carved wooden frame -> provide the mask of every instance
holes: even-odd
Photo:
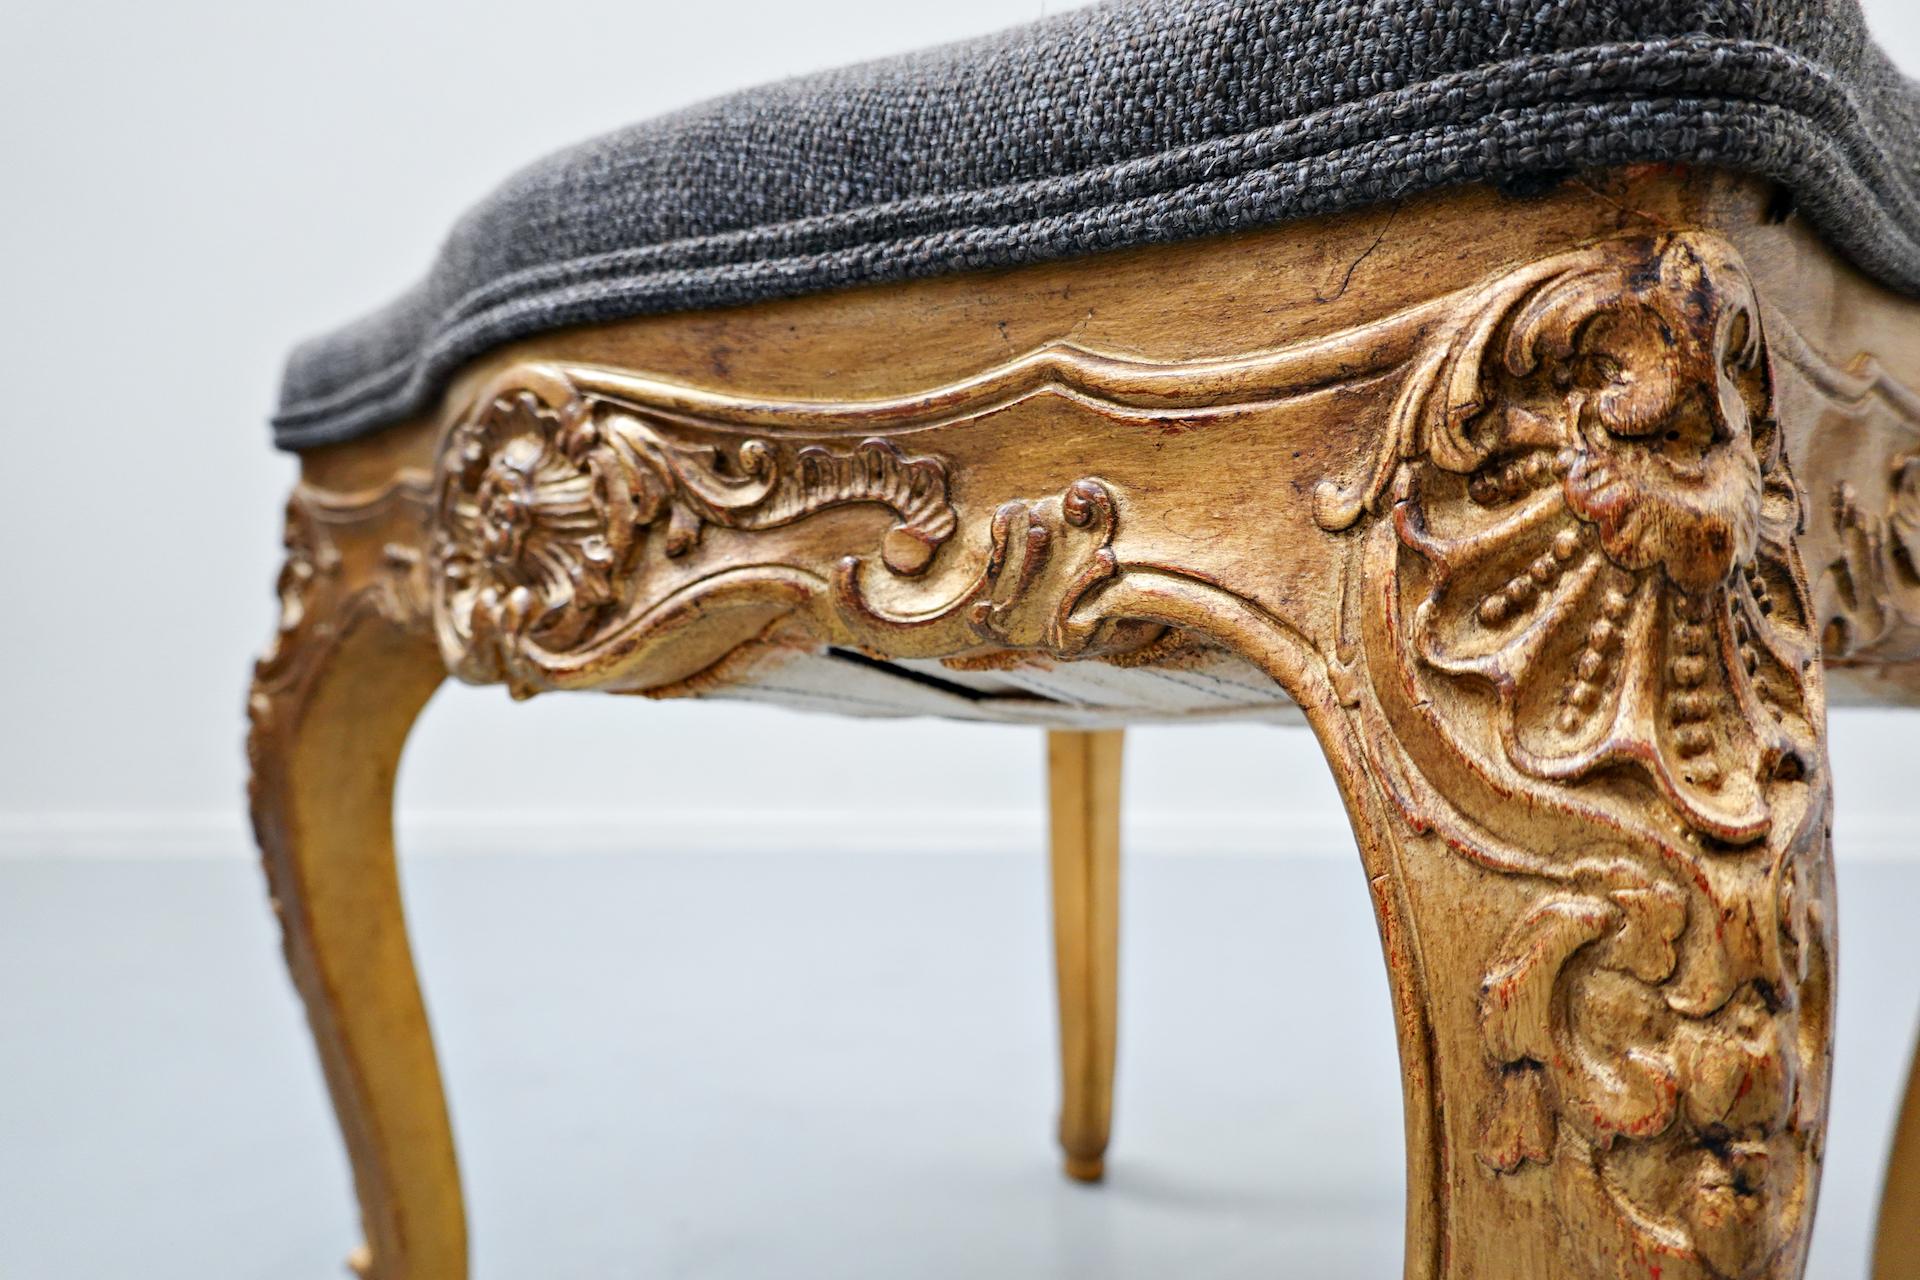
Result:
[[[1831,799],[1824,736],[1827,667],[1852,691],[1907,696],[1920,623],[1920,308],[1882,296],[1768,208],[1750,183],[1659,171],[1500,210],[1523,227],[1419,296],[1359,292],[1286,341],[1196,353],[1189,339],[1105,350],[1068,332],[920,386],[855,397],[778,394],[653,371],[631,330],[507,351],[465,377],[432,423],[314,460],[290,503],[281,634],[255,676],[255,818],[356,1166],[374,1276],[458,1276],[465,1253],[452,1156],[382,833],[370,853],[343,854],[342,826],[380,827],[405,726],[443,672],[525,696],[562,688],[680,697],[747,682],[791,653],[837,647],[883,662],[1172,664],[1224,649],[1260,668],[1302,709],[1325,749],[1353,818],[1392,976],[1408,1106],[1408,1276],[1730,1279],[1801,1274],[1826,1126],[1833,974]],[[356,910],[400,950],[370,972],[337,955],[324,899],[350,859],[379,886]],[[1419,262],[1498,200],[1478,191],[1421,204],[1404,255]],[[1147,251],[1133,262],[1201,261],[1221,292],[1266,282],[1229,241]],[[1299,255],[1345,234],[1337,220],[1274,232],[1275,253]],[[1072,265],[1037,270],[1041,286],[1082,280]]]

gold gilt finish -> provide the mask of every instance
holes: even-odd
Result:
[[[398,902],[388,813],[394,764],[412,718],[444,674],[532,694],[586,688],[659,697],[725,693],[813,653],[963,677],[1097,663],[1119,684],[1231,654],[1283,689],[1319,737],[1351,814],[1391,976],[1405,1087],[1409,1278],[1751,1280],[1802,1275],[1822,1160],[1830,1061],[1835,944],[1826,696],[1913,700],[1920,628],[1920,308],[1868,285],[1750,182],[1664,169],[1589,175],[1525,202],[1472,188],[1228,239],[554,334],[500,351],[466,371],[435,414],[363,442],[310,452],[289,509],[282,631],[255,676],[255,821],[354,1167],[368,1241],[356,1264],[378,1280],[445,1280],[465,1274],[465,1232],[449,1127]],[[1063,1079],[1060,1136],[1074,1177],[1100,1177],[1111,1115],[1117,969],[1119,734],[1070,731],[1066,709],[1049,745]],[[1890,1175],[1878,1280],[1920,1275],[1920,1103],[1910,1103]]]
[[[1124,735],[1118,729],[1093,732],[1055,731],[1048,734],[1048,770],[1051,817],[1051,861],[1062,1078],[1059,1136],[1067,1174],[1078,1181],[1097,1182],[1104,1176],[1104,1156],[1109,1138],[1116,1053],[1121,768]]]

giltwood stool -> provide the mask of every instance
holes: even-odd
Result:
[[[280,633],[254,675],[251,748],[255,826],[354,1169],[367,1240],[355,1266],[378,1280],[455,1280],[468,1266],[454,1149],[402,917],[389,820],[395,766],[414,717],[446,675],[511,690],[754,698],[858,714],[936,714],[1049,727],[1067,1170],[1101,1175],[1113,1073],[1120,724],[1180,716],[1305,716],[1345,793],[1390,972],[1406,1092],[1408,1277],[1716,1280],[1801,1274],[1823,1153],[1834,987],[1827,698],[1920,698],[1920,106],[1868,41],[1851,0],[1583,5],[1146,0],[1097,6],[986,40],[740,95],[586,145],[520,174],[458,227],[428,281],[389,309],[295,353],[275,428],[303,466],[288,512]],[[1895,1143],[1875,1273],[1920,1278],[1920,1082]]]

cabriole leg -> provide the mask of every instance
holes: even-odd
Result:
[[[352,1165],[366,1239],[350,1263],[367,1280],[461,1280],[468,1273],[465,1225],[453,1142],[430,1032],[409,949],[390,824],[397,759],[416,716],[444,675],[431,635],[413,626],[391,581],[374,586],[358,546],[333,539],[318,503],[297,496],[290,508],[281,633],[255,673],[250,744],[254,822],[293,977],[304,1000]]]
[[[1397,996],[1411,1146],[1408,1276],[1489,1280],[1785,1280],[1804,1269],[1826,1128],[1834,957],[1829,786],[1819,634],[1799,546],[1804,508],[1786,450],[1752,287],[1727,247],[1705,238],[1619,246],[1462,317],[1450,358],[1486,360],[1433,391],[1417,440],[1385,478],[1369,518],[1355,522],[1335,681],[1340,710],[1315,716],[1360,833]]]

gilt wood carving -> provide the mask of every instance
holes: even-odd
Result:
[[[1287,691],[1319,733],[1354,816],[1392,973],[1408,1097],[1410,1276],[1758,1279],[1802,1272],[1821,1159],[1830,1053],[1833,923],[1822,651],[1863,668],[1920,657],[1920,398],[1872,363],[1834,364],[1760,296],[1731,240],[1709,231],[1642,230],[1524,259],[1469,286],[1255,355],[1157,361],[1059,341],[923,393],[859,399],[753,398],[556,356],[501,362],[452,403],[429,473],[400,467],[354,536],[315,538],[315,512],[370,511],[369,501],[308,490],[293,506],[283,642],[258,675],[266,716],[320,616],[358,608],[436,642],[448,672],[518,694],[585,688],[673,697],[757,678],[786,654],[834,648],[969,671],[1033,661],[1099,661],[1120,672],[1174,667],[1202,649],[1237,653]],[[1844,462],[1823,461],[1813,436],[1829,418],[1852,425]]]
[[[1821,679],[1806,581],[1794,543],[1803,511],[1775,421],[1760,311],[1735,257],[1716,240],[1686,236],[1598,247],[1489,288],[1452,320],[1396,406],[1391,449],[1374,478],[1347,635],[1358,670],[1351,692],[1375,778],[1408,823],[1481,869],[1529,886],[1481,969],[1476,1009],[1487,1056],[1471,1101],[1477,1160],[1501,1180],[1550,1179],[1560,1228],[1598,1262],[1595,1273],[1730,1277],[1796,1274],[1803,1258],[1824,1122],[1830,1019],[1828,812]]]
[[[705,526],[765,530],[844,504],[873,503],[892,519],[877,548],[741,583],[758,600],[772,587],[807,597],[818,637],[892,656],[958,657],[990,645],[1074,657],[1150,644],[1168,619],[1112,587],[1159,578],[1204,594],[1232,592],[1181,566],[1126,566],[1114,546],[1124,506],[1110,481],[1084,476],[1053,497],[999,503],[988,523],[985,563],[959,593],[918,608],[875,604],[867,581],[924,574],[956,528],[947,462],[919,437],[964,428],[966,413],[1022,396],[1066,397],[1116,415],[1166,415],[1261,397],[1279,413],[1372,378],[1391,384],[1374,457],[1314,491],[1315,522],[1351,542],[1345,650],[1333,664],[1375,780],[1410,826],[1486,872],[1531,886],[1482,962],[1477,1016],[1486,1058],[1473,1099],[1474,1155],[1500,1180],[1547,1180],[1563,1230],[1605,1256],[1645,1258],[1671,1275],[1742,1277],[1792,1270],[1803,1248],[1825,1100],[1829,968],[1823,703],[1807,583],[1793,544],[1804,512],[1776,422],[1761,312],[1734,253],[1716,237],[1684,235],[1612,241],[1531,264],[1433,312],[1403,314],[1324,346],[1233,366],[1170,372],[1057,350],[914,404],[775,412],[743,405],[689,406],[587,371],[523,370],[451,432],[441,466],[432,570],[441,640],[455,673],[517,686],[607,679],[662,607],[647,591],[650,559],[683,556]],[[692,597],[733,591],[731,566]],[[886,424],[896,434],[832,442]]]
[[[1824,646],[1829,663],[1843,667],[1900,664],[1920,660],[1920,394],[1889,374],[1872,355],[1863,355],[1844,368],[1828,362],[1790,329],[1778,347],[1782,364],[1804,388],[1810,436],[1835,453],[1858,451],[1862,464],[1837,469],[1815,501],[1811,519],[1832,545],[1818,582],[1826,624]]]
[[[285,557],[276,587],[280,607],[276,633],[255,665],[249,698],[250,754],[256,754],[269,736],[287,731],[286,718],[301,701],[318,668],[346,632],[365,619],[374,618],[399,631],[419,631],[431,618],[425,562],[417,545],[430,511],[430,491],[422,478],[408,475],[371,493],[337,494],[303,485],[296,488],[286,506],[283,542]]]

